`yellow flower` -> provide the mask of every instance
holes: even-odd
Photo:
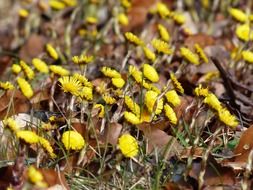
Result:
[[[155,61],[156,57],[155,53],[154,53],[148,48],[144,46],[143,49],[145,55],[147,59],[148,59],[153,62]]]
[[[77,0],[62,0],[67,6],[72,7],[77,5]]]
[[[32,79],[33,79],[35,75],[33,69],[32,71],[31,67],[28,66],[25,62],[21,60],[20,63],[20,65],[24,72],[27,78],[31,80]]]
[[[8,118],[3,121],[4,126],[9,128],[12,132],[16,133],[20,128],[14,119],[10,118]]]
[[[152,84],[150,84],[150,89],[153,91],[157,92],[159,95],[161,92],[161,90],[159,88]]]
[[[209,90],[206,88],[202,88],[202,87],[201,83],[199,86],[194,89],[194,92],[196,96],[200,96],[207,97],[209,94]]]
[[[253,63],[253,52],[248,50],[244,50],[246,51],[242,51],[242,58],[246,61],[250,63]]]
[[[101,95],[106,93],[108,91],[107,86],[107,84],[103,81],[100,83],[99,84],[96,88],[96,90],[100,95],[101,93]]]
[[[231,16],[236,20],[240,22],[246,22],[248,19],[246,13],[245,14],[242,10],[235,8],[229,8],[228,10]]]
[[[176,125],[178,120],[177,121],[177,117],[173,109],[167,104],[165,104],[164,107],[165,114],[166,116],[172,124]]]
[[[105,113],[105,109],[103,105],[101,104],[95,104],[93,108],[99,108],[100,110],[99,115],[97,115],[101,118],[104,118]]]
[[[16,74],[20,73],[22,68],[21,67],[21,66],[17,64],[13,64],[11,70],[12,68],[12,72]]]
[[[177,106],[181,104],[181,100],[176,91],[174,90],[169,90],[165,95],[166,98],[168,102],[172,104],[173,106]]]
[[[97,18],[92,16],[88,16],[86,19],[86,22],[90,24],[97,24],[98,22]]]
[[[66,69],[61,66],[57,65],[50,65],[49,68],[53,73],[58,75],[61,76],[66,76],[70,74],[70,72]]]
[[[121,78],[121,74],[117,71],[108,67],[102,67],[101,72],[106,76],[112,78]]]
[[[57,10],[61,10],[65,8],[65,4],[62,2],[58,0],[49,0],[49,4],[51,8]]]
[[[74,56],[73,55],[72,60],[75,64],[79,64],[82,65],[87,64],[93,61],[94,59],[94,57],[89,55],[82,55],[78,56]]]
[[[79,94],[82,88],[82,86],[80,82],[78,80],[71,76],[64,76],[58,79],[59,83],[60,82],[62,90],[67,93],[69,92],[70,93],[75,96],[79,96]]]
[[[194,46],[196,51],[201,59],[206,63],[208,63],[208,59],[205,53],[201,47],[200,48],[199,44],[195,44]]]
[[[124,118],[130,123],[134,125],[140,124],[141,122],[141,121],[138,116],[131,112],[129,112],[125,111],[124,114]]]
[[[220,75],[219,71],[213,71],[211,72],[207,72],[203,77],[205,81],[210,81],[211,79],[219,77]]]
[[[87,78],[83,75],[76,73],[75,74],[74,72],[73,77],[79,81],[85,86],[92,88],[93,86],[91,82],[89,82]]]
[[[155,111],[155,114],[160,114],[162,110],[163,106],[163,99],[161,99],[157,102],[157,101],[158,93],[154,91],[150,90],[146,92],[145,97],[144,104],[145,102],[146,107],[150,113],[152,113],[155,105],[156,101],[157,103]]]
[[[208,9],[210,3],[209,0],[201,0],[201,5],[206,9]]]
[[[126,8],[130,8],[131,6],[131,2],[128,0],[120,0],[122,6]]]
[[[25,9],[20,9],[19,12],[19,16],[22,18],[27,18],[29,14],[29,12]]]
[[[221,103],[218,99],[213,93],[209,93],[206,97],[205,96],[204,103],[208,104],[210,107],[217,111],[221,110],[222,106],[221,107]]]
[[[39,142],[39,136],[35,133],[31,131],[27,130],[20,130],[16,132],[16,136],[23,141],[29,144],[35,144]]]
[[[67,150],[80,150],[86,146],[85,140],[84,139],[81,134],[75,131],[65,131],[62,136],[62,139],[61,140]]]
[[[193,53],[192,51],[187,48],[183,47],[181,47],[180,50],[180,52],[183,58],[184,58],[191,63],[196,64],[194,65],[199,65],[199,59],[198,55]]]
[[[219,108],[218,114],[220,121],[221,121],[226,125],[232,128],[236,128],[239,124],[239,123],[235,116],[230,113],[226,108],[221,108],[220,110]]]
[[[131,157],[129,158],[135,157],[138,153],[138,143],[136,139],[132,136],[129,134],[123,134],[119,139],[119,148],[124,156],[127,157]]]
[[[158,2],[156,6],[158,12],[161,18],[165,18],[169,16],[171,15],[169,14],[171,14],[169,10],[165,4],[161,2]]]
[[[129,21],[127,15],[125,13],[121,13],[117,16],[118,22],[122,25],[128,25],[129,23]]]
[[[7,81],[8,82],[1,82],[0,80],[0,89],[7,90],[11,90],[15,88],[13,84]]]
[[[143,73],[146,78],[153,82],[158,82],[159,80],[159,76],[155,68],[152,66],[148,64],[144,64],[143,67]]]
[[[183,94],[184,92],[184,90],[180,82],[179,82],[174,74],[174,73],[171,72],[170,75],[171,80],[174,87],[177,91]]]
[[[30,84],[23,78],[19,78],[21,77],[17,78],[17,81],[18,85],[20,88],[25,97],[27,97],[29,100],[33,95],[33,90]]]
[[[184,24],[186,19],[185,16],[181,13],[174,12],[172,17],[175,22],[180,25]]]
[[[29,166],[28,171],[28,177],[29,181],[36,185],[37,186],[41,188],[45,188],[49,185],[45,182],[44,183],[44,178],[42,174],[33,166]]]
[[[172,53],[172,51],[169,47],[169,44],[164,41],[157,39],[153,39],[151,43],[152,43],[152,45],[159,53],[170,54]]]
[[[242,24],[244,25],[239,25],[236,27],[236,31],[235,32],[238,38],[241,40],[246,42],[249,41],[250,37],[251,37],[250,34],[250,28],[249,24]]]
[[[132,100],[130,96],[126,95],[125,94],[124,101],[127,106],[135,115],[139,116],[140,114],[140,107],[137,103]]]
[[[102,97],[105,102],[105,103],[110,105],[115,103],[116,101],[116,99],[112,97],[107,94],[103,95],[102,96]]]
[[[142,46],[144,43],[141,39],[132,33],[130,32],[126,32],[125,35],[126,39],[132,43],[136,45],[138,45]]]
[[[122,88],[125,84],[125,83],[124,79],[120,78],[112,78],[111,81],[112,79],[112,83],[115,87],[119,88]]]
[[[163,41],[168,42],[170,38],[169,32],[167,30],[163,25],[159,24],[158,23],[158,27],[159,33]]]
[[[50,44],[46,44],[46,50],[50,57],[54,59],[55,60],[57,60],[59,57],[57,52],[55,48]]]
[[[38,58],[34,58],[32,61],[32,63],[37,70],[42,73],[48,73],[49,71],[47,64],[45,62]]]
[[[142,72],[139,71],[138,68],[132,65],[130,65],[128,69],[129,74],[134,78],[137,83],[141,83],[143,79],[142,76]]]
[[[44,149],[48,152],[51,158],[56,158],[56,155],[55,155],[52,147],[49,141],[46,139],[42,137],[39,137],[39,142]]]
[[[84,98],[89,101],[89,100],[93,100],[93,89],[90,87],[85,87],[87,86],[83,87],[82,91],[80,93],[81,98]]]

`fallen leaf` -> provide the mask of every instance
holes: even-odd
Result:
[[[106,126],[104,135],[101,136],[101,139],[103,143],[107,142],[113,145],[117,145],[118,139],[120,135],[122,129],[122,125],[118,123],[111,123]]]

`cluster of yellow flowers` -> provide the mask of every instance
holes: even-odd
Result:
[[[76,64],[83,65],[87,64],[93,61],[94,59],[94,57],[93,56],[85,55],[82,55],[78,56],[74,56],[72,57],[72,61]]]
[[[127,14],[126,15],[128,8],[132,7],[131,6],[131,2],[128,0],[121,0],[121,6],[123,7],[123,11],[117,14],[117,19],[119,23],[120,24],[124,26],[128,25],[129,24],[129,20]]]
[[[226,125],[232,128],[238,127],[239,123],[235,116],[230,113],[225,107],[223,107],[221,103],[216,96],[212,93],[206,88],[202,88],[202,87],[200,84],[194,91],[197,97],[204,97],[204,103],[214,110],[215,110],[220,120],[221,121]]]
[[[204,63],[208,63],[208,59],[202,48],[201,48],[199,44],[195,44],[194,46],[196,51],[196,53],[193,52],[189,49],[185,47],[181,47],[180,49],[180,53],[184,59],[185,59],[191,63],[196,64],[194,65],[199,65],[200,63],[200,58]]]

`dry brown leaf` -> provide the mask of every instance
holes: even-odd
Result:
[[[204,34],[200,33],[198,34],[189,36],[185,41],[185,46],[187,46],[189,48],[193,50],[194,49],[194,45],[197,43],[203,48],[207,46],[214,45],[215,43],[215,39],[211,36]]]
[[[248,156],[250,152],[253,147],[253,143],[252,139],[253,135],[253,125],[251,125],[241,136],[238,146],[235,148],[234,153],[236,155],[240,155],[236,157],[235,158],[235,162],[247,162]]]
[[[104,135],[102,136],[101,137],[102,142],[107,142],[113,145],[117,145],[118,139],[120,135],[122,129],[122,125],[118,123],[111,123],[106,126]]]
[[[172,156],[180,154],[182,152],[183,148],[177,141],[176,138],[167,134],[163,131],[157,128],[153,127],[148,123],[143,123],[137,126],[144,134],[147,140],[147,152],[150,153],[155,149],[153,148],[157,148],[161,150],[163,148],[169,143],[171,142],[169,155],[167,155],[168,158]]]

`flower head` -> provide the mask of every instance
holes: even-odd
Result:
[[[169,44],[164,41],[157,39],[153,39],[152,42],[151,41],[153,47],[160,53],[167,54],[171,54],[172,52],[171,48],[170,50]]]
[[[205,103],[211,107],[213,109],[217,111],[221,110],[222,106],[221,107],[221,103],[218,99],[213,93],[210,93],[205,97],[204,102]]]
[[[172,124],[176,125],[178,120],[177,121],[177,117],[173,109],[167,104],[165,104],[164,107],[165,114],[166,116]]]
[[[201,96],[205,97],[208,96],[209,92],[208,88],[202,88],[202,87],[201,83],[199,86],[194,89],[194,92],[196,96]]]
[[[190,50],[188,48],[182,47],[180,48],[180,52],[183,58],[184,58],[191,63],[196,64],[194,65],[199,65],[199,59],[198,55],[194,53]]]
[[[141,39],[132,33],[130,32],[126,32],[125,35],[126,39],[130,42],[136,45],[142,46],[144,43]]]
[[[37,186],[41,188],[45,188],[49,185],[45,182],[44,183],[44,178],[40,171],[39,171],[33,166],[29,166],[28,171],[28,177],[29,181],[36,185]]]
[[[78,56],[74,56],[73,55],[72,60],[75,64],[84,65],[90,63],[94,60],[94,57],[91,55],[82,55]]]
[[[231,16],[236,20],[240,22],[246,22],[248,18],[247,17],[246,12],[245,14],[242,10],[235,8],[229,8],[229,10],[228,10]]]
[[[107,94],[103,94],[105,95],[102,95],[102,97],[106,104],[112,105],[113,104],[116,102],[116,99]]]
[[[1,82],[0,80],[0,89],[7,90],[11,90],[15,88],[13,84],[7,81],[8,82]]]
[[[29,144],[35,144],[39,142],[39,136],[35,133],[31,131],[27,130],[20,130],[16,132],[16,136],[21,140]]]
[[[86,144],[84,139],[81,134],[75,131],[65,131],[62,136],[62,139],[61,140],[64,145],[67,151],[68,150],[80,150],[85,147]]]
[[[8,118],[4,120],[3,121],[4,126],[9,128],[12,132],[16,133],[20,128],[14,119],[10,118]]]
[[[129,24],[129,21],[127,15],[124,13],[120,13],[117,17],[118,21],[121,25],[125,25],[124,26]]]
[[[17,74],[21,72],[22,69],[20,65],[16,64],[13,64],[11,69],[13,73]]]
[[[180,105],[181,101],[181,100],[176,91],[174,90],[169,90],[165,95],[166,98],[168,102],[172,104],[174,106],[176,106]]]
[[[117,71],[113,69],[112,69],[109,67],[102,67],[101,72],[106,76],[112,78],[121,78],[121,74]]]
[[[66,76],[70,74],[70,72],[66,69],[61,66],[57,65],[50,65],[49,68],[53,73],[58,75],[61,76]]]
[[[249,24],[244,24],[242,25],[238,25],[236,28],[235,34],[236,32],[236,34],[239,39],[246,42],[250,40],[248,39],[250,39],[252,35],[250,33],[250,28]]]
[[[97,18],[92,16],[88,16],[86,19],[86,22],[90,24],[97,24],[98,23],[98,19]]]
[[[159,76],[155,68],[152,66],[148,64],[144,64],[143,67],[143,73],[146,78],[153,82],[158,82],[159,80]]]
[[[27,97],[29,100],[33,95],[33,90],[30,84],[23,78],[19,77],[18,79],[17,77],[17,81],[18,85],[20,88],[25,97]]]
[[[75,96],[79,96],[80,92],[82,88],[82,86],[80,82],[78,80],[71,76],[64,76],[58,79],[59,83],[60,82],[62,90],[67,93],[68,92]]]
[[[19,16],[22,18],[27,18],[29,14],[29,12],[25,9],[20,9],[19,12]]]
[[[45,62],[38,58],[34,58],[32,61],[32,63],[37,70],[42,73],[48,73],[49,71],[47,64]]]
[[[119,139],[119,148],[124,156],[127,157],[131,157],[129,158],[135,157],[138,153],[138,143],[136,139],[132,136],[129,134],[123,134]]]
[[[112,78],[111,81],[112,79],[112,83],[115,87],[119,88],[122,88],[125,84],[125,83],[124,79],[120,78]]]
[[[93,89],[90,87],[88,87],[84,86],[81,91],[79,95],[80,95],[80,97],[85,99],[89,101],[89,100],[93,100]]]
[[[232,128],[234,128],[238,126],[239,124],[239,123],[235,116],[230,113],[226,108],[221,108],[220,110],[219,108],[218,114],[220,121],[221,121],[226,125]]]
[[[158,95],[158,93],[154,91],[150,90],[148,91],[147,91],[145,95],[145,99],[144,101],[147,108],[150,113],[152,113],[156,102],[158,103],[157,104],[155,110],[155,114],[160,114],[163,108],[163,99],[159,99],[157,102]]]
[[[21,60],[20,63],[20,65],[24,72],[27,78],[31,80],[32,79],[33,79],[35,75],[33,70],[32,70],[30,66],[28,66],[25,62]]]
[[[244,50],[246,51],[242,51],[242,56],[243,60],[247,61],[249,63],[253,63],[253,52],[248,50]]]
[[[83,75],[76,73],[74,73],[73,76],[75,78],[79,81],[85,86],[92,88],[93,86],[91,82],[89,82],[87,78]]]
[[[53,149],[49,141],[46,139],[42,137],[39,137],[39,142],[44,149],[48,152],[51,158],[55,158],[56,156],[54,153]]]
[[[140,118],[136,115],[134,113],[125,111],[124,114],[124,118],[130,123],[134,125],[140,124],[141,122]]]
[[[127,95],[125,95],[124,100],[124,101],[127,106],[135,115],[139,116],[140,114],[140,107],[137,103],[133,101],[131,97]]]
[[[46,50],[49,56],[55,60],[57,60],[59,57],[57,52],[55,48],[50,44],[46,44]]]
[[[184,90],[181,84],[177,79],[174,73],[171,72],[170,75],[171,80],[174,87],[177,91],[183,94],[184,92]]]
[[[167,4],[161,3],[163,2],[158,2],[156,6],[157,11],[159,14],[161,18],[165,18],[169,16],[170,16],[171,13],[170,12],[166,5]]]
[[[57,10],[61,10],[65,8],[66,6],[63,2],[56,0],[50,0],[49,3],[50,7],[53,9]]]
[[[120,0],[122,6],[126,8],[130,8],[131,6],[131,2],[128,0]]]
[[[159,33],[163,41],[168,42],[170,38],[169,32],[167,30],[163,25],[159,24],[158,23],[158,27]]]
[[[186,18],[182,13],[174,12],[173,11],[172,17],[175,22],[180,25],[184,24],[186,19]]]
[[[143,73],[139,71],[138,68],[132,65],[130,65],[128,69],[130,75],[134,78],[137,83],[141,83],[143,79],[142,74]]]
[[[95,108],[99,108],[100,110],[99,114],[97,115],[101,118],[104,118],[105,113],[105,109],[103,105],[101,104],[96,104],[92,107]]]
[[[201,59],[206,63],[208,63],[208,59],[205,53],[202,48],[201,48],[199,44],[195,44],[194,46],[196,51],[200,58]]]
[[[145,56],[147,59],[153,62],[155,61],[156,57],[155,53],[153,52],[148,48],[144,46],[143,49]]]

